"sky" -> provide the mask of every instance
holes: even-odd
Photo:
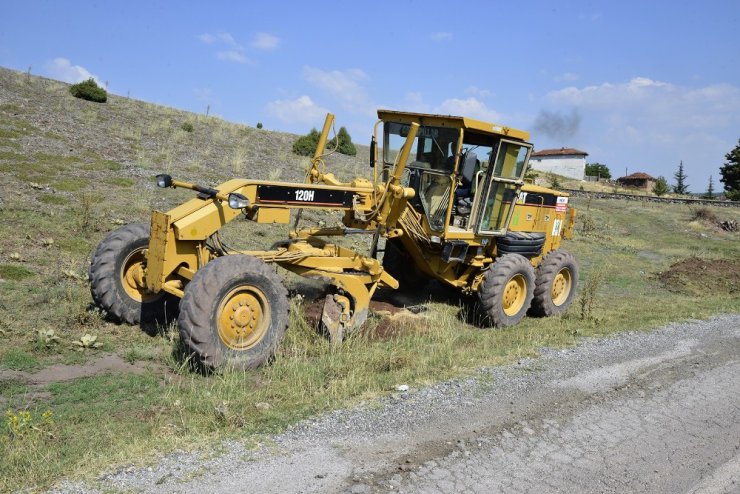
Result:
[[[301,134],[321,125],[330,110],[358,143],[368,144],[379,108],[467,116],[529,131],[536,150],[573,146],[588,153],[587,161],[607,164],[614,177],[639,171],[667,178],[670,184],[681,160],[691,192],[704,192],[712,175],[715,189],[720,189],[719,169],[740,138],[740,0],[712,1],[497,1],[377,0],[372,2],[310,1],[255,2],[72,1],[4,0],[0,24],[0,66],[74,83],[92,76],[113,93],[199,113],[209,113],[234,122]]]

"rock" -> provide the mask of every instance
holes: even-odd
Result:
[[[405,392],[409,390],[409,386],[405,384],[399,384],[401,385],[397,385],[395,389],[400,392]]]

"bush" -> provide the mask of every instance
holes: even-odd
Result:
[[[585,166],[585,174],[588,176],[593,176],[598,177],[602,179],[611,179],[611,175],[610,171],[606,165],[599,163],[587,163]]]
[[[657,178],[652,192],[657,196],[662,196],[666,194],[669,190],[669,186],[665,178],[661,176]]]
[[[89,78],[88,80],[70,86],[70,92],[74,97],[83,99],[89,101],[103,103],[107,101],[107,93],[104,88],[99,87],[93,78]]]
[[[313,127],[308,134],[297,139],[293,145],[293,153],[304,156],[313,156],[316,150],[320,137],[320,133]],[[336,137],[327,142],[326,149],[330,150],[336,148],[339,153],[351,156],[355,156],[357,152],[355,147],[351,140],[351,137],[345,127],[341,127]],[[337,139],[339,143],[337,147]]]
[[[256,127],[257,129],[261,129],[263,128],[263,124],[261,122],[257,122]]]
[[[556,189],[562,187],[560,180],[560,178],[556,175],[551,173],[547,176],[550,187]]]
[[[345,127],[341,127],[336,137],[327,143],[327,147],[330,149],[337,147],[337,150],[339,153],[351,156],[355,156],[357,152],[355,147],[351,140],[351,137]],[[336,144],[337,140],[339,141],[339,145]]]
[[[295,154],[303,156],[313,156],[318,145],[320,134],[315,127],[307,134],[299,138],[294,142],[292,150]]]
[[[181,125],[181,129],[186,132],[193,132],[194,128],[193,124],[190,122],[185,122]]]

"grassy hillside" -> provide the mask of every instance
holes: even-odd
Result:
[[[740,311],[740,244],[738,234],[720,231],[707,216],[685,206],[577,199],[579,234],[565,245],[581,262],[580,297],[564,317],[525,320],[516,327],[495,332],[469,324],[477,307],[432,283],[427,293],[404,301],[425,306],[427,311],[416,317],[372,318],[363,332],[335,349],[305,321],[313,307],[294,297],[289,333],[274,364],[254,372],[206,377],[189,372],[181,357],[175,323],[150,336],[135,328],[113,324],[92,306],[86,276],[90,253],[105,234],[125,223],[147,221],[151,208],[166,209],[191,195],[185,191],[155,189],[152,177],[162,171],[210,186],[235,176],[301,181],[308,161],[289,152],[295,136],[267,131],[114,96],[102,105],[72,98],[64,84],[0,68],[0,337],[0,408],[7,411],[0,428],[0,491],[45,486],[64,476],[92,477],[111,465],[150,460],[160,450],[212,446],[227,437],[250,442],[259,434],[278,430],[303,417],[389,393],[401,382],[415,387],[536,354],[542,346],[570,346],[585,336],[602,336],[618,331],[653,328],[670,321]],[[265,245],[286,232],[239,221],[229,233],[231,239]],[[344,178],[366,171],[367,148],[360,147],[357,159],[334,155],[327,166]],[[740,220],[739,210],[709,210],[722,219]],[[181,129],[185,121],[193,124],[192,133]],[[308,221],[335,221],[330,215]]]

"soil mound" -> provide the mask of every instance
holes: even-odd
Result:
[[[708,292],[712,293],[731,294],[740,292],[740,259],[721,259],[711,260],[691,257],[674,263],[666,272],[658,273],[657,278],[665,287],[674,292],[695,294]]]

